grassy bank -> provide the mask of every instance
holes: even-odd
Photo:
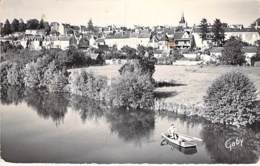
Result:
[[[169,81],[173,80],[176,86],[162,87],[158,88],[157,87],[155,91],[158,97],[158,101],[161,103],[167,103],[164,105],[181,105],[189,107],[196,105],[200,106],[203,101],[203,97],[206,93],[207,89],[217,77],[226,72],[234,70],[238,70],[248,75],[255,85],[258,90],[257,95],[257,99],[260,100],[260,67],[243,67],[221,66],[207,66],[203,67],[195,66],[184,66],[156,65],[154,76],[153,76],[156,81]],[[105,66],[92,66],[87,68],[73,69],[72,71],[76,72],[81,70],[85,70],[89,72],[100,75],[105,76],[110,79],[116,78],[120,75],[118,71],[121,65],[107,65]]]

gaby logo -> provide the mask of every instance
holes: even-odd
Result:
[[[229,138],[229,139],[225,141],[225,148],[229,149],[231,151],[237,147],[237,146],[241,146],[242,148],[243,144],[243,138],[233,137]]]

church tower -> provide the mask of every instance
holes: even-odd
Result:
[[[179,26],[183,28],[187,28],[187,22],[185,20],[184,13],[182,13],[182,16],[180,21],[179,22]]]

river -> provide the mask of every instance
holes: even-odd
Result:
[[[183,117],[170,112],[158,112],[141,110],[137,111],[132,111],[112,109],[108,109],[102,104],[83,97],[73,97],[66,95],[50,94],[28,90],[24,91],[13,88],[9,88],[1,93],[1,102],[0,106],[1,114],[1,156],[5,161],[19,163],[255,163],[259,160],[260,130],[258,124],[249,128],[235,128],[230,126],[214,125],[198,117]],[[182,149],[169,144],[162,144],[161,133],[168,129],[171,123],[174,123],[177,131],[185,134],[203,139],[203,142],[197,144],[197,148],[187,149]],[[238,140],[242,140],[239,145]]]

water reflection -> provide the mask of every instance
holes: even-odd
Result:
[[[33,110],[37,111],[37,114],[45,119],[51,118],[56,124],[57,125],[61,124],[62,123],[66,113],[67,113],[68,100],[62,94],[46,93],[28,89],[26,89],[24,93],[24,102],[25,100],[27,104],[33,108],[35,108]]]
[[[90,120],[94,119],[97,120],[102,117],[104,116],[104,112],[107,108],[101,103],[85,97],[75,96],[71,96],[70,101],[70,106],[74,109],[72,110],[78,111],[83,122],[87,121],[85,120]]]
[[[206,145],[206,148],[210,155],[213,160],[217,163],[255,163],[258,159],[257,151],[259,154],[259,147],[260,143],[259,134],[251,128],[238,128],[230,126],[218,125],[210,124],[203,127],[202,133],[203,139]]]
[[[198,126],[199,125],[204,125],[208,123],[205,119],[198,116],[193,116],[189,117],[184,115],[178,115],[177,113],[168,111],[157,111],[158,115],[161,117],[166,118],[171,121],[173,122],[177,120],[180,120],[177,122],[183,124],[181,125],[186,125],[187,128],[193,128]]]
[[[80,162],[85,161],[85,154],[88,153],[90,157],[88,162],[95,160],[91,157],[96,156],[96,153],[101,152],[106,155],[109,150],[121,155],[121,151],[126,153],[132,150],[133,153],[137,153],[136,158],[138,160],[140,156],[147,159],[147,161],[158,158],[155,157],[164,154],[163,157],[159,157],[157,162],[163,163],[167,160],[167,163],[182,161],[186,161],[185,155],[193,155],[195,162],[237,163],[253,163],[257,161],[260,154],[260,128],[259,124],[246,128],[238,128],[227,126],[210,124],[206,121],[198,117],[190,117],[180,116],[171,112],[157,112],[142,110],[121,110],[108,108],[104,104],[85,98],[77,96],[71,96],[64,94],[56,94],[46,93],[28,89],[24,90],[14,87],[10,87],[6,89],[1,89],[1,105],[8,105],[12,104],[16,105],[24,102],[43,119],[50,119],[58,125],[70,126],[65,129],[67,133],[67,128],[72,128],[71,132],[76,132],[76,138],[73,134],[63,135],[63,139],[67,139],[67,143],[63,144],[59,142],[61,137],[54,137],[56,132],[60,131],[62,127],[59,128],[53,127],[57,130],[45,132],[43,136],[54,135],[49,142],[44,143],[32,133],[28,130],[35,142],[40,141],[43,146],[46,146],[44,154],[38,151],[31,151],[36,154],[43,155],[48,159],[53,157],[49,153],[51,148],[64,147],[64,150],[61,151],[64,155],[60,162],[67,161],[69,155],[81,156]],[[194,149],[184,149],[167,144],[162,149],[160,146],[160,133],[165,130],[171,122],[176,122],[176,127],[182,132],[189,135],[202,138],[204,142],[203,144]],[[93,132],[90,128],[79,121],[77,126],[72,123],[65,123],[64,120],[70,111],[74,111],[79,114],[82,122],[89,121],[96,131],[91,134],[84,131]],[[17,141],[11,140],[15,138],[6,134],[6,152],[16,152],[17,145],[22,146],[20,142],[21,138]],[[105,130],[112,134],[99,142],[100,146],[92,140],[96,138],[95,133],[98,136],[106,134]],[[78,153],[71,150],[70,142],[78,143]],[[135,148],[149,142],[149,146],[142,146],[143,151],[137,150],[131,146],[133,144]],[[78,132],[88,138],[90,142],[82,140],[78,136]],[[6,125],[4,129],[6,133],[11,134],[16,132],[8,132],[13,126],[10,127]],[[242,146],[236,144],[236,138],[243,139]],[[230,140],[228,145],[232,146],[231,150],[225,146],[226,140]],[[102,122],[101,130],[94,120]],[[31,143],[27,141],[28,149],[30,149]],[[114,148],[118,143],[120,150]],[[28,125],[30,129],[35,127],[32,125]],[[168,153],[168,149],[172,149],[172,153]],[[130,146],[124,142],[131,142]],[[19,117],[16,117],[12,120],[15,121]],[[147,156],[153,155],[152,159]],[[150,139],[156,142],[151,143]],[[101,157],[102,161],[106,159]],[[131,161],[135,162],[133,157]],[[3,152],[6,156],[8,153]],[[67,120],[71,120],[69,116]],[[29,135],[25,140],[29,139]],[[4,120],[9,122],[9,119]],[[177,155],[176,150],[179,151]],[[174,154],[175,158],[171,156]],[[78,125],[81,125],[82,129]],[[235,143],[234,147],[232,143]],[[94,146],[93,150],[90,150]]]
[[[20,104],[23,100],[24,93],[23,89],[22,89],[18,87],[9,87],[7,88],[1,88],[0,90],[0,94],[1,104],[8,104],[6,105],[13,104],[17,105]]]
[[[121,138],[125,141],[129,142],[133,142],[137,144],[141,145],[142,139],[149,139],[150,135],[151,135],[154,128],[155,122],[154,117],[155,115],[153,111],[148,111],[142,110],[144,111],[138,110],[115,110],[107,112],[106,117],[111,126],[111,130],[113,133],[117,133],[119,138]]]

